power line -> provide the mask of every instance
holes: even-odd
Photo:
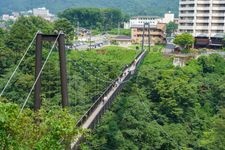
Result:
[[[25,57],[32,45],[37,36],[37,35],[39,32],[40,31],[36,32],[36,33],[33,39],[26,50],[24,54],[20,60],[18,64],[13,72],[10,77],[3,89],[0,94],[0,97],[3,95],[6,89],[14,76],[18,69]]]
[[[79,56],[81,56],[83,61],[90,64],[90,66],[96,70],[96,71],[102,75],[102,78],[103,76],[106,80],[110,80],[112,81],[114,80],[110,78],[105,76],[106,75],[102,73],[98,68],[94,66],[91,62],[85,61],[84,55],[81,53],[81,55]]]
[[[102,75],[102,77],[103,77],[107,80],[114,81],[114,79],[107,77],[106,76],[106,75],[101,72],[98,68],[93,65],[93,63],[85,61],[84,55],[81,53],[81,55],[80,55],[83,61],[90,64],[90,66],[96,70],[96,71]],[[140,53],[137,53],[134,58],[136,58],[139,54]]]
[[[84,72],[85,72],[91,76],[92,76],[97,79],[103,82],[110,83],[113,81],[108,81],[97,77],[87,71],[86,70],[75,63],[73,64],[77,66]]]

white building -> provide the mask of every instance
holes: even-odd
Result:
[[[33,11],[33,15],[36,16],[44,17],[48,17],[49,13],[49,10],[44,7],[42,8],[34,8]]]
[[[132,16],[129,22],[124,22],[124,29],[129,29],[133,27],[142,26],[145,24],[143,23],[150,23],[150,26],[155,26],[159,23],[162,23],[163,19],[159,17],[155,16],[134,16],[133,18]]]
[[[163,23],[169,24],[167,23],[171,22],[174,22],[174,18],[175,20],[174,15],[174,14],[169,11],[169,12],[164,14]]]
[[[43,18],[49,21],[55,20],[54,19],[54,15],[49,13],[49,10],[44,7],[42,8],[34,8],[33,10],[33,14],[34,16],[38,16]]]
[[[203,35],[203,34],[210,38],[214,36],[219,33],[224,33],[225,31],[225,0],[180,0],[179,9],[179,31],[180,33],[187,32],[191,33],[194,36]]]
[[[146,23],[150,23],[150,26],[155,26],[160,22],[162,22],[162,18],[161,18],[157,16],[135,16],[137,17],[132,17],[130,20],[130,27],[143,26],[145,22]]]
[[[2,16],[2,20],[5,21],[11,20],[15,21],[17,18],[17,17],[9,15],[10,14],[3,14]]]
[[[130,23],[128,22],[124,22],[124,29],[130,29]]]
[[[169,12],[164,14],[164,18],[163,18],[156,16],[135,16],[131,18],[129,22],[124,22],[124,29],[129,29],[133,27],[139,26],[143,26],[145,22],[146,23],[150,23],[150,26],[155,26],[159,23],[166,23],[166,24],[170,22],[174,22],[175,21],[174,14],[169,11]]]

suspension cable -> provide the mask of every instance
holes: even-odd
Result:
[[[34,37],[26,50],[19,62],[15,69],[11,75],[3,89],[0,94],[0,96],[1,98],[4,93],[9,84],[14,76],[18,69],[25,57],[32,45],[37,36],[37,35],[39,32],[40,31],[36,32],[35,36]]]
[[[110,83],[112,83],[112,81],[110,81],[104,80],[95,76],[87,71],[83,68],[79,66],[75,63],[74,64],[76,65],[84,72],[90,75],[91,76],[92,76],[97,79],[103,82]]]
[[[50,56],[56,44],[58,39],[61,34],[61,33],[60,31],[51,49],[48,54],[46,59],[39,73],[38,74],[37,78],[36,78],[34,83],[31,89],[30,90],[30,91],[24,102],[22,107],[18,115],[19,116],[22,112],[31,94],[36,84],[39,79],[42,72]]]
[[[85,60],[84,55],[82,52],[81,55],[80,55],[83,61],[84,61],[90,64],[90,66],[96,70],[96,71],[102,75],[102,77],[103,77],[107,80],[111,81],[111,82],[115,80],[109,77],[106,77],[105,74],[102,73],[98,68],[93,65],[93,63],[85,61],[84,58]],[[137,53],[134,58],[136,58],[139,54],[140,53]]]
[[[112,81],[114,80],[110,78],[105,76],[106,75],[102,73],[98,68],[93,65],[93,63],[85,61],[83,53],[80,54],[82,55],[80,55],[83,61],[84,61],[90,64],[90,66],[96,70],[96,71],[102,75],[102,78],[103,76],[106,80],[110,80]]]

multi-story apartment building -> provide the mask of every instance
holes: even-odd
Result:
[[[158,23],[155,25],[150,25],[150,37],[151,41],[150,39],[151,44],[164,43],[165,43],[166,34],[165,36],[166,28],[166,24],[164,23]],[[131,29],[131,37],[132,43],[141,43],[142,39],[143,32],[144,26],[142,25],[135,25],[137,26],[132,26]],[[147,30],[145,32],[145,43],[148,43],[148,39],[147,37],[149,36]]]
[[[224,33],[225,33],[225,0],[180,0],[179,9],[179,31],[180,33],[187,32],[191,33],[192,35],[196,37],[200,35],[204,35],[209,38],[214,37],[219,34]]]

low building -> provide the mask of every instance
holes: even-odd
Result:
[[[209,45],[209,47],[214,48],[222,48],[224,46],[225,42],[224,43],[225,35],[224,33],[220,33],[219,35],[219,33],[211,37]]]
[[[207,47],[209,44],[209,37],[208,39],[207,35],[203,34],[201,34],[195,37],[195,48],[200,48]]]
[[[224,42],[225,36],[225,34],[223,33],[219,33],[221,34],[217,34],[213,36],[210,38],[205,34],[201,34],[195,37],[195,48],[205,48],[210,47],[208,48],[213,48],[217,49],[218,48],[222,48],[225,44],[225,40]]]
[[[5,21],[13,20],[14,22],[17,18],[16,17],[8,14],[3,14],[2,16],[2,20]]]
[[[166,41],[166,33],[165,35],[166,29],[166,24],[164,23],[158,23],[155,25],[150,25],[150,41],[151,45],[162,43],[165,43]],[[131,31],[131,37],[132,43],[141,43],[142,41],[143,29],[143,25],[139,26],[132,26]],[[148,43],[148,35],[149,37],[148,32],[146,28],[145,35],[145,43]]]
[[[116,42],[118,45],[122,45],[127,46],[131,45],[131,37],[129,36],[125,36],[119,35],[121,36],[117,36],[113,38],[112,37],[112,41]]]

